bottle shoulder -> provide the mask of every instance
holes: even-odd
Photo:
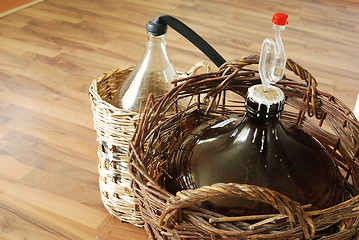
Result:
[[[204,127],[187,138],[183,145],[183,149],[190,149],[188,156],[186,165],[190,168],[198,168],[198,172],[203,172],[198,167],[204,165],[210,169],[241,169],[245,171],[232,175],[244,179],[256,178],[259,179],[270,179],[278,172],[289,178],[295,171],[299,171],[301,176],[312,176],[316,173],[326,175],[336,175],[336,166],[335,162],[327,150],[317,139],[295,126],[285,127],[279,119],[265,124],[261,124],[246,116],[242,118],[231,118],[222,120],[218,120],[215,124]],[[217,180],[216,174],[211,177]],[[206,169],[202,174],[208,174]],[[284,172],[292,172],[287,174]]]
[[[333,159],[323,146],[314,138],[297,127],[286,127],[279,121],[266,121],[266,125],[245,116],[241,118],[236,117],[213,120],[202,125],[192,132],[183,143],[174,159],[172,168],[173,180],[168,186],[173,186],[173,192],[182,189],[195,188],[221,182],[233,182],[245,184],[251,184],[268,188],[279,192],[303,204],[312,203],[315,209],[320,209],[337,203],[342,200],[343,183],[340,179],[340,174]],[[240,201],[235,203],[226,202],[227,206],[241,205]]]
[[[115,106],[127,110],[136,112],[140,112],[144,106],[149,94],[151,93],[155,96],[159,96],[168,92],[173,86],[171,82],[178,77],[176,72],[167,55],[164,40],[158,39],[154,37],[154,38],[147,41],[147,47],[141,59],[136,66],[123,82],[119,89],[115,92],[111,102]]]

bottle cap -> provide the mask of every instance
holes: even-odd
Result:
[[[283,26],[288,24],[287,18],[288,20],[288,15],[284,13],[275,13],[273,16],[272,21],[274,24]]]
[[[265,117],[265,118],[277,116],[283,111],[285,99],[285,96],[282,90],[277,87],[270,85],[268,91],[264,93],[264,87],[261,83],[260,85],[255,85],[249,88],[248,91],[245,106],[249,114],[255,117],[261,117],[259,118]]]
[[[146,29],[148,33],[154,36],[159,36],[165,34],[167,31],[167,24],[160,20],[159,16],[153,20],[149,21],[146,25]]]

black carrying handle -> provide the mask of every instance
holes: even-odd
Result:
[[[164,14],[160,14],[157,18],[151,21],[147,25],[147,30],[152,34],[156,35],[160,35],[165,33],[167,29],[167,25],[172,28],[183,36],[193,44],[200,50],[218,67],[219,67],[227,61],[211,46],[201,37],[189,27],[177,19],[169,15]]]

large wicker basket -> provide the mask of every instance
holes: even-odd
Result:
[[[359,215],[358,177],[359,169],[358,161],[359,147],[359,123],[351,111],[336,98],[329,94],[317,90],[317,83],[312,75],[289,58],[286,66],[290,71],[284,79],[277,83],[287,97],[285,110],[281,118],[286,125],[296,125],[317,138],[331,153],[342,173],[345,183],[346,201],[330,208],[316,211],[307,211],[308,206],[302,206],[283,195],[269,189],[256,186],[231,183],[220,183],[191,190],[183,190],[174,196],[163,188],[163,179],[167,177],[168,164],[176,149],[176,145],[183,136],[201,123],[219,116],[233,114],[244,115],[244,100],[248,87],[260,82],[257,71],[249,69],[258,62],[259,56],[251,56],[229,62],[222,66],[218,72],[193,76],[179,82],[178,86],[158,101],[148,101],[148,105],[141,118],[141,122],[136,129],[135,136],[130,144],[128,169],[133,181],[132,189],[139,202],[140,211],[151,240],[152,239],[350,239],[358,233]],[[229,217],[198,207],[197,203],[211,199],[225,197],[240,197],[252,200],[257,200],[271,205],[278,210],[278,214]],[[193,97],[198,102],[175,115],[167,115],[166,110],[177,100],[184,97]],[[290,74],[294,77],[299,76],[301,80],[297,81],[288,79]]]
[[[123,221],[131,223],[137,226],[142,226],[143,222],[141,216],[138,206],[138,201],[133,195],[130,184],[131,180],[127,168],[128,159],[127,156],[128,143],[132,138],[139,119],[139,113],[124,110],[113,106],[110,102],[115,92],[121,85],[133,68],[122,69],[118,68],[108,72],[104,73],[99,77],[93,80],[89,90],[89,93],[94,120],[94,127],[97,133],[97,140],[99,143],[98,154],[99,162],[98,166],[99,176],[99,185],[103,204],[110,214],[118,218]],[[193,75],[199,71],[210,72],[212,68],[205,62],[202,61],[197,63],[186,73],[179,73],[180,78]]]

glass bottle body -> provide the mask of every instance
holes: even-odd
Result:
[[[167,188],[172,194],[182,189],[197,188],[201,186],[208,186],[218,182],[230,183],[230,182],[255,185],[268,188],[277,191],[302,204],[312,204],[311,210],[323,209],[339,203],[343,201],[344,191],[342,178],[334,161],[324,147],[313,137],[296,127],[284,128],[278,117],[260,118],[248,113],[243,119],[231,118],[212,123],[201,127],[182,144],[180,156],[174,158],[173,164],[175,171],[171,170],[172,179],[168,181]],[[252,214],[264,214],[276,211],[268,205],[239,198],[214,199],[201,204],[204,207],[230,216]]]
[[[111,102],[116,107],[127,110],[136,112],[140,112],[144,105],[148,97],[149,93],[151,93],[155,96],[159,96],[168,92],[172,87],[171,81],[178,77],[178,76],[168,58],[165,43],[165,35],[155,36],[148,34],[148,39],[146,43],[146,49],[141,59],[134,69],[114,95]]]

